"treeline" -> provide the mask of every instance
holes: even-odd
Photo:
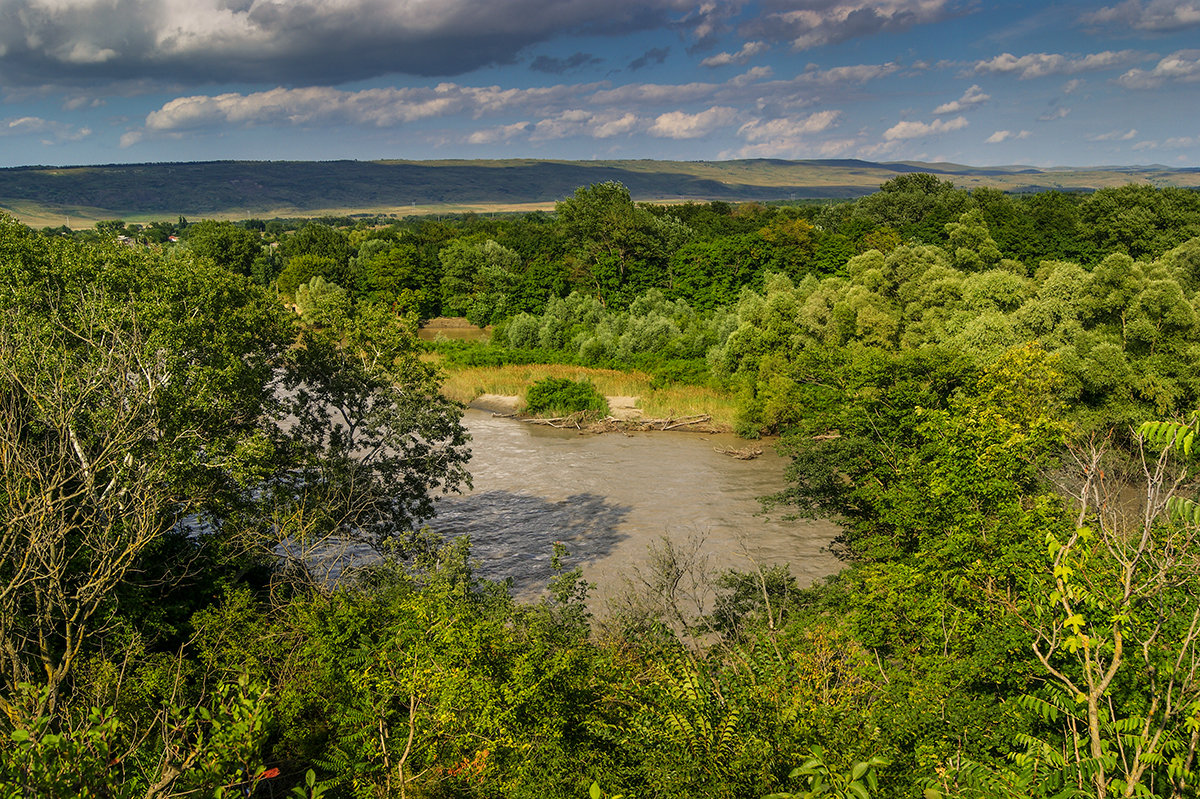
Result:
[[[101,231],[161,242],[165,235],[180,235],[199,254],[268,285],[275,281],[286,296],[315,276],[346,290],[352,300],[360,296],[406,303],[425,317],[473,312],[476,322],[491,323],[521,311],[540,313],[551,299],[577,291],[595,297],[607,308],[624,310],[635,297],[652,288],[703,311],[734,303],[745,286],[759,291],[768,272],[793,277],[837,275],[851,256],[873,249],[886,253],[903,243],[957,247],[946,227],[969,213],[986,227],[1002,258],[1020,263],[1030,275],[1045,261],[1071,261],[1089,269],[1114,252],[1150,260],[1200,234],[1200,195],[1188,189],[1129,186],[1083,194],[1051,192],[1015,196],[989,189],[962,190],[930,174],[911,174],[886,182],[877,193],[852,202],[788,205],[710,203],[663,206],[635,203],[621,184],[605,183],[583,188],[557,206],[556,213],[430,218],[331,217],[312,220],[248,220],[238,223],[152,223],[144,228],[117,221],[97,223]]]
[[[1133,185],[1081,195],[1052,192],[1013,196],[989,189],[961,190],[931,174],[910,174],[890,180],[875,194],[851,202],[773,206],[719,203],[660,206],[633,203],[620,183],[583,187],[557,205],[556,213],[391,221],[377,217],[193,223],[180,220],[180,239],[194,253],[276,291],[310,322],[325,326],[351,314],[357,303],[380,303],[422,319],[449,314],[498,329],[490,352],[448,350],[448,358],[473,363],[549,359],[709,378],[742,398],[741,433],[779,432],[798,415],[794,384],[803,377],[793,366],[815,347],[868,346],[894,351],[942,345],[984,361],[1010,345],[1036,339],[1063,359],[1077,407],[1109,422],[1180,412],[1196,404],[1196,386],[1184,367],[1195,332],[1196,238],[1200,236],[1200,192]],[[121,223],[100,223],[112,235]]]

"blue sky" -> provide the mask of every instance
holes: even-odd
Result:
[[[1118,164],[1200,165],[1200,0],[1122,0],[1118,2],[980,2],[973,0],[454,0],[0,0],[0,166],[85,164],[233,159],[274,160],[510,158],[721,160],[752,157],[948,161],[976,165],[1088,166]]]

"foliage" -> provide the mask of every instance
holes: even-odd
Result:
[[[270,724],[265,692],[245,683],[209,682],[187,651],[186,618],[227,584],[271,579],[267,556],[333,533],[378,541],[406,534],[431,513],[431,490],[452,490],[466,481],[467,446],[458,407],[436,395],[436,374],[420,362],[410,323],[379,306],[361,302],[336,330],[296,329],[275,301],[244,278],[181,250],[168,255],[107,244],[92,246],[33,234],[6,219],[0,221],[0,461],[4,468],[0,495],[0,646],[4,653],[0,706],[29,757],[11,766],[29,778],[61,783],[69,759],[101,758],[128,729],[138,773],[113,773],[120,791],[139,783],[148,797],[172,790],[208,790],[256,779],[255,762]],[[185,672],[195,678],[196,693],[180,689]],[[179,653],[172,678],[170,650]]]
[[[205,220],[188,227],[186,240],[191,250],[198,256],[211,259],[219,266],[245,276],[250,276],[256,259],[260,256],[262,246],[260,237],[246,228],[227,222]]]
[[[1193,468],[1200,380],[1189,367],[1200,353],[1200,242],[1194,193],[1146,188],[1016,197],[909,173],[859,201],[805,207],[635,204],[633,189],[611,181],[578,189],[547,216],[178,223],[187,246],[142,247],[168,230],[110,221],[77,240],[0,221],[0,633],[3,789],[14,795],[145,795],[253,790],[269,774],[305,775],[294,796],[575,796],[607,790],[623,796],[1172,796],[1192,794],[1200,701]],[[414,334],[417,320],[444,312],[496,325],[492,345],[433,344],[449,364],[635,365],[661,382],[713,383],[739,398],[742,433],[780,433],[788,481],[771,508],[836,518],[845,570],[829,583],[804,588],[778,563],[712,580],[681,547],[656,549],[651,571],[594,632],[585,576],[556,545],[547,594],[526,604],[472,574],[469,541],[442,542],[421,528],[437,493],[468,486],[468,438]],[[603,397],[585,381],[555,378],[533,386],[526,404],[540,413],[604,412]],[[385,556],[374,567],[326,575],[315,553],[363,543]],[[275,285],[299,316],[258,286],[280,270]],[[1144,440],[1168,452],[1143,457]]]
[[[528,389],[525,399],[525,408],[528,413],[560,417],[582,412],[603,415],[609,410],[606,399],[598,393],[590,381],[585,380],[577,381],[564,378],[549,377],[535,383]]]
[[[888,765],[888,761],[878,756],[854,763],[846,773],[837,773],[826,763],[824,750],[814,746],[810,758],[790,773],[789,778],[805,777],[809,789],[791,793],[775,793],[767,795],[764,799],[814,799],[825,796],[835,799],[868,799],[878,791],[878,770]]]
[[[261,756],[269,715],[268,692],[250,684],[244,674],[238,681],[220,685],[210,703],[189,707],[169,703],[159,714],[163,736],[147,753],[145,740],[139,742],[136,729],[119,718],[113,708],[94,707],[63,724],[48,714],[25,715],[22,711],[44,705],[48,687],[20,686],[11,719],[10,745],[0,749],[0,796],[91,797],[162,797],[210,790],[219,798],[230,794],[228,789],[250,787],[262,776]]]

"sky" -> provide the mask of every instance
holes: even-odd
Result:
[[[983,2],[976,0],[199,0],[0,0],[0,166],[104,164],[232,159],[279,160],[516,158],[722,160],[747,158],[947,161],[978,166],[1200,165],[1200,0],[1122,0],[1118,2]]]

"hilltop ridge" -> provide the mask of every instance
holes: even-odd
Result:
[[[333,213],[411,214],[463,211],[498,211],[548,208],[580,186],[614,179],[626,185],[635,199],[649,201],[767,201],[807,199],[846,199],[871,193],[890,178],[906,173],[931,172],[967,188],[988,186],[1007,191],[1091,190],[1133,182],[1164,186],[1200,187],[1200,169],[1161,167],[1088,167],[972,166],[948,163],[899,162],[881,163],[853,159],[789,161],[770,159],[727,161],[572,161],[531,159],[414,161],[396,159],[372,161],[225,161],[0,168],[0,208],[33,225],[83,224],[107,218],[299,216]]]

